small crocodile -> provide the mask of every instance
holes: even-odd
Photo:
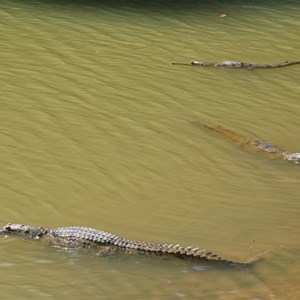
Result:
[[[12,224],[10,223],[0,229],[0,233],[6,236],[11,235],[16,235],[24,238],[45,240],[54,245],[63,246],[74,248],[90,248],[98,250],[102,253],[101,248],[105,250],[105,253],[120,251],[130,253],[154,254],[160,256],[173,256],[184,259],[191,259],[194,261],[200,261],[210,263],[224,263],[237,266],[245,266],[251,263],[250,262],[244,263],[237,262],[219,257],[219,256],[205,250],[200,250],[191,246],[187,247],[183,247],[178,244],[164,244],[148,243],[130,240],[107,232],[85,227],[66,227],[51,229],[39,227],[35,227],[19,224]]]
[[[171,62],[172,65],[199,66],[204,67],[216,67],[235,68],[256,69],[263,69],[278,68],[285,67],[293,65],[300,64],[300,60],[296,61],[286,61],[276,64],[255,64],[237,61],[229,61],[213,62],[193,61],[189,62],[191,63]]]
[[[293,153],[287,152],[267,142],[261,141],[252,140],[246,137],[240,135],[232,131],[217,125],[210,124],[204,125],[205,127],[213,130],[218,132],[239,143],[245,147],[250,150],[255,150],[253,151],[267,153],[270,158],[276,159],[287,160],[293,162],[297,164],[300,163],[300,153]]]

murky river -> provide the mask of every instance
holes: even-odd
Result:
[[[289,162],[272,160],[265,156],[250,152],[226,138],[200,125],[208,123],[218,124],[254,139],[266,140],[292,152],[300,152],[300,65],[270,70],[241,70],[171,66],[170,61],[203,60],[207,61],[238,60],[255,63],[272,63],[300,59],[300,6],[299,1],[160,1],[75,1],[2,0],[0,4],[0,132],[1,136],[0,155],[1,226],[11,222],[50,227],[77,225],[89,226],[138,240],[189,245],[211,250],[224,257],[244,262],[259,254],[262,260],[248,268],[205,266],[174,259],[168,260],[140,256],[116,255],[100,257],[85,251],[74,251],[47,246],[42,243],[6,238],[0,238],[0,286],[2,299],[300,299],[300,166]]]

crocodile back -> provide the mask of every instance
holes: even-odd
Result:
[[[183,247],[178,244],[167,244],[149,243],[131,240],[106,232],[86,227],[72,226],[74,227],[65,227],[50,229],[39,227],[34,227],[21,224],[12,224],[10,223],[0,229],[0,235],[15,235],[28,238],[45,240],[53,245],[60,246],[66,246],[72,248],[88,248],[95,249],[98,253],[119,252],[126,252],[132,254],[136,253],[153,254],[166,257],[173,256],[185,259],[190,259],[194,261],[213,262],[218,262],[230,264],[237,266],[244,266],[250,263],[242,263],[222,258],[219,256],[211,252],[190,246],[188,247]]]
[[[271,153],[279,153],[279,154],[283,152],[284,151],[278,148],[278,147],[267,142],[261,141],[251,141],[250,140],[249,145],[253,146],[253,149],[255,149],[259,151]]]
[[[183,247],[178,244],[166,244],[148,243],[130,240],[107,232],[85,227],[63,227],[61,228],[51,229],[48,234],[48,239],[52,240],[54,243],[77,247],[80,246],[84,247],[105,246],[109,246],[115,249],[132,253],[144,253],[160,255],[173,256],[184,258],[189,258],[195,260],[200,260],[210,262],[224,262],[241,265],[243,263],[238,263],[230,260],[224,259],[213,253],[205,250],[200,250],[191,246],[187,247]]]

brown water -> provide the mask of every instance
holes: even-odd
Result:
[[[250,268],[241,269],[202,266],[179,261],[126,255],[99,257],[91,253],[71,251],[48,247],[39,243],[9,239],[0,239],[0,279],[1,296],[6,299],[300,299],[300,201],[300,166],[284,161],[275,161],[248,151],[222,136],[198,125],[202,123],[220,124],[243,135],[271,142],[289,151],[299,152],[300,107],[299,66],[270,70],[239,70],[170,66],[171,61],[203,60],[207,61],[238,60],[255,63],[273,63],[300,58],[300,6],[298,1],[263,1],[212,1],[188,3],[135,2],[57,1],[33,1],[2,0],[0,4],[0,83],[0,158],[1,224],[12,222],[49,227],[83,225],[112,232],[132,239],[167,243],[176,242],[208,249],[231,259],[245,261],[262,252],[262,261]],[[220,18],[219,13],[227,13],[226,17]]]

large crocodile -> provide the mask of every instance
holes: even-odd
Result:
[[[172,65],[199,66],[204,67],[215,67],[236,68],[257,69],[263,69],[278,68],[285,67],[297,64],[300,64],[300,60],[296,61],[285,61],[280,63],[274,64],[255,64],[237,61],[229,61],[213,62],[193,61],[189,62],[191,63],[171,62]]]
[[[247,148],[247,149],[265,153],[271,158],[286,160],[293,162],[297,164],[300,163],[300,153],[293,153],[287,152],[267,142],[261,141],[252,140],[246,137],[240,135],[232,131],[217,125],[210,124],[204,125],[205,127],[213,130],[218,132],[239,143]]]
[[[11,235],[16,235],[25,238],[46,240],[52,244],[74,248],[92,248],[98,250],[101,254],[104,248],[104,253],[123,251],[129,253],[134,253],[155,254],[159,256],[173,256],[185,259],[191,259],[194,261],[199,261],[211,263],[215,262],[238,266],[246,266],[251,262],[243,263],[237,262],[219,257],[219,256],[205,250],[199,250],[199,248],[187,247],[183,247],[178,244],[164,244],[148,243],[130,240],[113,234],[86,227],[65,227],[53,229],[49,229],[40,227],[35,227],[19,224],[12,224],[10,223],[0,229],[0,233],[6,236]]]

